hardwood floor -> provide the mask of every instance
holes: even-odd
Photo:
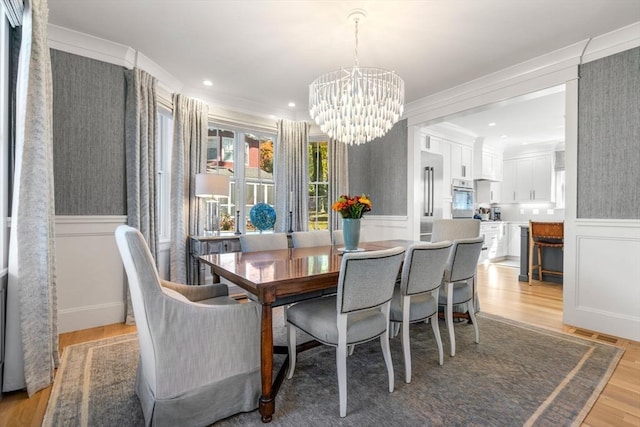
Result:
[[[557,331],[561,331],[592,339],[610,343],[625,348],[625,354],[584,422],[582,426],[640,426],[640,343],[574,328],[562,323],[562,285],[534,281],[533,287],[517,280],[518,270],[514,268],[491,264],[478,267],[478,291],[482,311]],[[28,398],[25,392],[6,393],[0,403],[0,426],[41,426],[51,389],[51,387],[35,394],[32,398]],[[107,326],[63,334],[60,337],[60,347],[103,338],[135,331],[135,327],[116,324]]]

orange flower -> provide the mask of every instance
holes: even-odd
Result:
[[[333,203],[332,208],[335,211],[339,212],[343,218],[361,218],[364,212],[372,211],[372,203],[368,196],[363,194],[351,197],[348,195],[342,195]]]

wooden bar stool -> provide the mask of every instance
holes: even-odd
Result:
[[[563,249],[564,227],[564,222],[537,222],[529,221],[529,284],[531,285],[534,269],[538,269],[539,280],[542,281],[542,277],[543,273],[559,275],[563,276],[563,271],[549,270],[544,269],[542,263],[542,248],[559,248]],[[537,249],[537,262],[535,265],[533,262],[534,249]]]

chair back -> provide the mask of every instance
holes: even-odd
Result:
[[[332,243],[334,246],[339,245],[344,245],[344,243],[343,230],[334,230],[332,233]]]
[[[556,243],[562,243],[564,236],[564,222],[537,222],[529,221],[529,230],[531,238],[536,242],[538,241]]]
[[[135,228],[125,225],[119,225],[115,232],[116,242],[126,271],[140,346],[141,366],[152,390],[156,391],[156,357],[153,349],[151,328],[150,322],[153,322],[153,317],[161,314],[161,307],[163,294],[158,273],[153,258],[141,233]]]
[[[299,248],[319,246],[331,246],[331,238],[329,230],[318,230],[314,231],[294,232],[291,234],[292,242],[294,248]]]
[[[445,241],[436,243],[420,243],[414,244],[407,248],[401,274],[401,282],[400,286],[402,295],[415,295],[431,291],[440,287],[451,249],[453,245],[451,241]]]
[[[484,236],[474,238],[457,240],[453,243],[445,271],[444,277],[447,282],[456,282],[465,281],[473,277],[476,271],[478,262],[484,241]]]
[[[405,251],[401,246],[389,249],[376,251],[349,253],[344,253],[338,283],[337,308],[338,312],[343,314],[377,307],[391,300],[393,292]]]
[[[481,221],[476,219],[436,219],[433,223],[431,242],[450,241],[472,238],[480,236],[480,225]]]
[[[242,252],[249,252],[273,250],[284,249],[288,249],[288,241],[286,233],[270,233],[268,234],[249,234],[251,235],[244,234],[239,237]]]

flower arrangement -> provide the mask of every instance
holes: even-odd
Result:
[[[364,194],[351,197],[347,195],[342,195],[333,203],[332,208],[335,211],[340,212],[342,218],[347,218],[358,219],[362,217],[364,212],[371,211],[372,207],[371,200]]]

